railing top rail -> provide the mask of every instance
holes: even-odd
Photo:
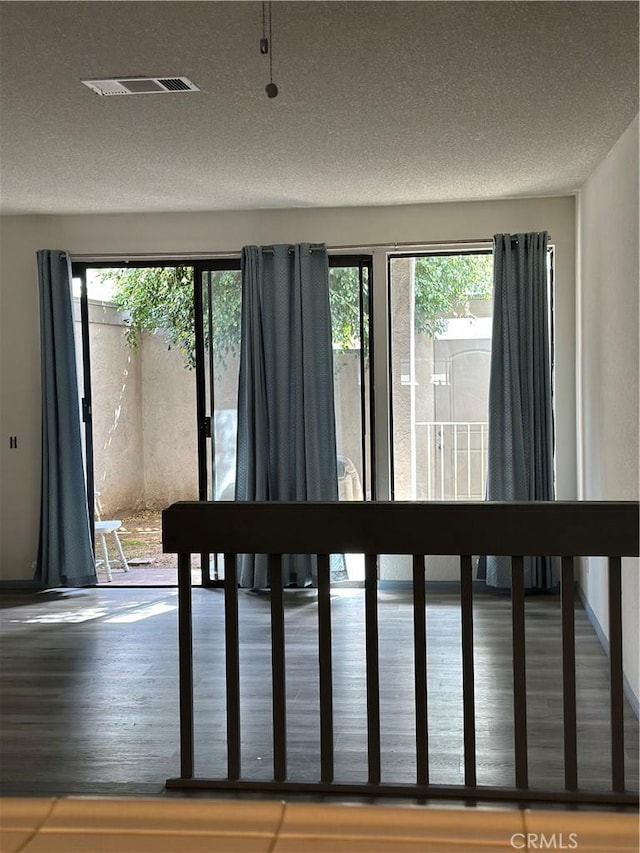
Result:
[[[163,551],[170,553],[348,553],[458,555],[465,554],[581,556],[639,556],[639,502],[428,502],[178,502],[164,510],[162,515]]]

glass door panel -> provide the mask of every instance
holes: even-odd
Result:
[[[393,256],[389,262],[390,351],[390,374],[392,430],[392,497],[397,500],[436,501],[483,500],[485,491],[489,373],[491,344],[493,261],[491,253],[477,253]],[[458,569],[449,567],[445,558],[432,558],[430,579],[453,579]],[[401,561],[388,559],[386,579],[411,576]]]
[[[374,459],[372,435],[372,402],[370,368],[371,358],[370,317],[371,258],[330,257],[329,289],[332,324],[334,364],[334,396],[336,420],[336,440],[338,459],[339,500],[371,500],[374,496]],[[364,555],[334,555],[332,559],[332,578],[334,582],[364,580]]]
[[[235,493],[236,446],[242,288],[239,260],[229,260],[196,265],[195,283],[196,345],[198,380],[198,447],[200,462],[200,500],[233,500]],[[373,494],[374,460],[372,449],[372,396],[370,388],[370,305],[371,261],[368,257],[330,257],[329,281],[333,336],[334,370],[334,397],[336,413],[339,495],[342,500],[369,500]],[[361,580],[364,574],[361,556],[334,557],[332,571],[334,581]],[[204,585],[215,585],[223,581],[224,573],[222,555],[201,555]]]
[[[201,500],[234,500],[235,486],[236,443],[241,311],[241,271],[230,262],[222,269],[201,269],[201,333],[203,387],[201,393],[201,443],[206,461],[206,476],[202,480]],[[334,380],[338,455],[341,468],[341,500],[370,499],[372,495],[371,402],[369,367],[369,289],[370,271],[367,266],[338,265],[339,259],[333,259],[329,274],[330,298],[333,330]]]
[[[95,506],[96,520],[110,534],[98,543],[98,582],[114,585],[175,585],[177,581],[176,558],[161,551],[161,511],[175,501],[198,499],[196,449],[194,360],[193,329],[193,266],[184,265],[151,266],[143,263],[114,269],[100,264],[74,267],[74,285],[81,295],[82,310],[85,419],[87,428],[86,459],[90,512]],[[199,563],[195,558],[193,583],[200,583]],[[110,582],[104,565],[107,559],[112,570]]]
[[[200,500],[220,501],[234,500],[235,490],[237,415],[240,343],[241,301],[241,277],[239,260],[208,262],[206,267],[196,268],[196,319],[198,331],[196,345],[201,354],[198,360],[199,382],[199,412]],[[203,568],[203,584],[214,585],[224,579],[223,555],[201,555]]]

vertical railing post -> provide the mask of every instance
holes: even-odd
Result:
[[[194,722],[193,677],[192,626],[192,611],[191,554],[181,552],[178,556],[178,614],[180,721],[180,756],[181,778],[186,779],[192,778],[194,774]]]
[[[228,779],[237,780],[241,775],[240,716],[239,648],[237,562],[235,554],[224,554],[224,572],[225,648],[226,672],[227,753]]]
[[[320,717],[321,781],[326,784],[333,782],[334,772],[333,696],[331,612],[330,591],[330,565],[329,554],[318,555],[318,644],[319,666]]]
[[[611,716],[612,788],[614,792],[625,792],[624,752],[624,705],[622,651],[621,582],[621,557],[610,557],[608,569],[609,619],[610,704]]]
[[[274,780],[280,782],[286,780],[287,774],[286,713],[286,688],[284,598],[282,563],[281,555],[268,555],[268,568],[271,599],[272,678],[273,680],[272,697],[273,743],[273,758]]]
[[[423,555],[413,555],[413,600],[414,634],[415,700],[416,724],[416,756],[417,784],[422,785],[427,785],[429,781],[428,738],[427,664],[426,643],[426,604],[425,581],[425,561]]]
[[[574,608],[574,562],[572,557],[562,557],[561,601],[562,623],[562,659],[564,734],[564,760],[565,788],[570,791],[576,791],[578,786],[577,771],[577,734],[576,711],[576,686]]]
[[[461,593],[461,618],[463,706],[465,786],[476,787],[476,748],[475,723],[474,668],[473,640],[472,577],[472,556],[463,554],[460,558]]]
[[[515,779],[517,788],[528,788],[527,710],[526,697],[525,613],[524,606],[524,561],[522,556],[513,556],[512,561],[512,651],[514,703],[513,708],[514,718]]]
[[[365,554],[365,634],[366,656],[367,696],[368,763],[369,770],[368,774],[369,784],[379,784],[381,777],[380,744],[380,710],[378,632],[377,593],[377,555]]]

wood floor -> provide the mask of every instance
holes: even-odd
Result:
[[[0,775],[3,794],[160,794],[167,778],[179,774],[176,591],[164,589],[96,589],[34,594],[2,594]],[[477,594],[474,607],[477,756],[479,784],[513,785],[510,604],[507,598]],[[531,597],[526,602],[527,666],[530,782],[533,787],[562,786],[562,718],[559,602],[553,597]],[[430,777],[434,784],[462,784],[463,777],[460,620],[459,600],[455,594],[428,593],[428,688]],[[379,596],[382,768],[383,782],[412,782],[415,778],[411,599],[405,591],[381,591]],[[332,598],[333,624],[336,777],[338,781],[366,781],[366,706],[364,666],[364,606],[362,590],[336,588]],[[319,779],[319,751],[316,596],[312,590],[286,591],[287,695],[289,778],[310,781]],[[225,775],[223,594],[218,590],[194,590],[196,738],[196,774],[209,777]],[[269,597],[240,593],[242,745],[243,776],[266,780],[271,774],[271,722]],[[607,660],[582,608],[576,609],[579,783],[586,790],[609,789],[610,763]],[[627,786],[638,791],[638,722],[628,707],[625,718]]]

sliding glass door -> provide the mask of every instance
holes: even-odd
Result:
[[[195,264],[195,332],[199,479],[199,500],[233,500],[235,492],[236,442],[242,288],[239,259],[199,263]],[[375,494],[375,458],[373,450],[373,401],[370,372],[372,348],[370,331],[371,317],[370,303],[371,259],[366,256],[337,256],[330,258],[329,281],[333,336],[334,386],[338,464],[339,496],[341,500],[371,499]],[[221,554],[202,554],[201,559],[203,585],[215,586],[223,582],[224,570]],[[363,575],[362,558],[350,556],[340,563],[342,570],[334,573],[334,580],[360,580]]]
[[[95,506],[104,519],[121,521],[118,535],[133,572],[124,572],[114,549],[113,584],[175,584],[175,560],[161,552],[161,509],[177,500],[234,500],[235,492],[236,443],[242,289],[239,258],[233,259],[168,263],[162,266],[145,263],[123,266],[75,264],[74,271],[78,313],[78,348],[86,438],[86,471],[91,514]],[[339,493],[340,500],[375,499],[374,404],[372,389],[371,289],[372,272],[370,255],[330,257],[329,279],[332,326]],[[204,554],[194,558],[194,582],[217,586],[223,579],[223,564],[218,555]],[[348,556],[335,580],[359,580],[362,575],[362,558]],[[98,572],[100,581],[107,582],[106,574]]]
[[[77,352],[83,378],[81,415],[86,427],[86,471],[91,513],[95,494],[103,518],[122,520],[121,538],[126,556],[151,570],[166,565],[160,546],[160,510],[176,500],[233,501],[235,494],[236,442],[242,295],[240,258],[111,264],[73,264],[79,338],[84,342]],[[493,257],[489,247],[481,251],[386,254],[386,294],[384,263],[376,267],[376,327],[380,343],[375,363],[373,348],[373,278],[372,255],[334,255],[329,257],[329,294],[331,311],[339,491],[340,500],[374,500],[380,495],[398,500],[484,500],[487,456],[487,400],[491,342]],[[214,554],[194,558],[194,578],[212,586],[223,581],[223,562]],[[362,559],[347,557],[338,580],[361,580]],[[175,583],[174,560],[170,572],[159,583]],[[380,421],[376,467],[375,411]],[[374,364],[381,393],[376,410]],[[382,579],[406,579],[383,568]],[[112,582],[130,583],[132,579],[119,572]],[[376,487],[377,467],[383,486]]]

